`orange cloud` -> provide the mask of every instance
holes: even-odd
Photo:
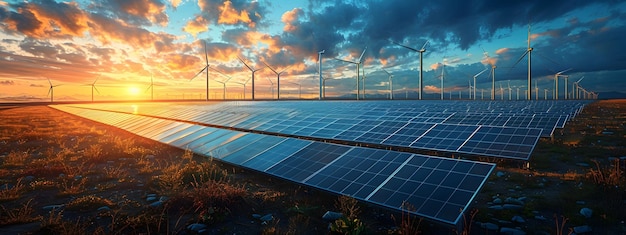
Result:
[[[165,5],[159,1],[145,0],[136,0],[134,1],[119,1],[120,6],[121,10],[131,15],[140,17],[149,20],[150,22],[158,24],[162,26],[166,26],[168,22],[168,18],[165,12]]]
[[[298,28],[293,24],[303,12],[301,8],[295,8],[290,11],[285,12],[281,17],[281,20],[285,25],[283,29],[284,31],[289,32],[295,31]]]
[[[209,23],[204,17],[200,16],[196,16],[196,18],[190,21],[184,26],[183,31],[184,31],[191,34],[195,37],[196,37],[198,33],[202,33],[203,32],[208,31],[208,25]]]
[[[244,23],[248,24],[249,27],[255,27],[255,23],[250,19],[249,14],[246,10],[242,10],[241,12],[237,12],[237,10],[232,7],[232,2],[230,1],[225,1],[223,5],[219,7],[220,11],[220,14],[218,19],[218,23],[231,24]]]
[[[88,19],[86,15],[75,2],[67,3],[46,2],[47,5],[41,5],[30,3],[25,3],[19,7],[17,12],[9,15],[5,22],[7,28],[13,31],[19,32],[34,38],[65,38],[73,36],[82,36],[88,29],[87,25]]]
[[[441,63],[434,63],[436,64],[431,64],[430,67],[432,70],[436,70],[443,66],[443,64]]]
[[[427,92],[433,93],[438,92],[440,92],[441,89],[438,87],[431,85],[428,85],[424,86],[424,91]]]
[[[175,9],[181,4],[182,0],[170,0],[170,2],[173,8]]]
[[[511,49],[507,48],[501,48],[497,50],[496,49],[496,54],[500,55],[506,53]]]

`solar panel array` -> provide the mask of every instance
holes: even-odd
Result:
[[[523,160],[528,160],[540,136],[551,136],[555,129],[577,114],[586,103],[581,101],[543,102],[492,102],[450,101],[390,102],[386,101],[364,102],[343,101],[329,102],[307,101],[255,102],[243,101],[237,102],[182,103],[145,103],[133,108],[127,104],[98,105],[97,109],[134,113],[197,123],[203,123],[223,127],[293,136],[338,140],[395,147],[416,149]],[[88,105],[76,105],[80,107],[95,107]]]
[[[181,148],[187,149],[237,165],[328,191],[351,196],[358,199],[390,208],[400,209],[405,201],[417,208],[413,213],[434,220],[455,225],[459,222],[463,214],[495,167],[495,164],[455,159],[450,159],[403,152],[335,144],[318,141],[300,139],[219,128],[158,117],[154,117],[132,114],[140,112],[141,106],[129,106],[130,113],[72,107],[59,105],[53,107],[72,114],[117,127],[135,134]],[[236,115],[229,117],[230,121],[243,123],[247,120]],[[313,124],[320,120],[315,118],[305,118],[300,121]],[[166,107],[160,110],[162,115],[175,112]],[[193,118],[203,113],[191,112]],[[252,127],[257,124],[248,122]],[[464,133],[468,130],[458,130]]]

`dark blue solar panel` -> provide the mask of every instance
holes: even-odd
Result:
[[[275,166],[267,170],[267,172],[293,181],[300,182],[304,181],[308,177],[346,152],[350,149],[350,147],[338,145],[328,144],[318,142],[314,142],[282,161],[281,164]]]

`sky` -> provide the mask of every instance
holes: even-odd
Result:
[[[251,72],[238,58],[242,58],[252,69],[260,69],[255,74],[255,92],[257,98],[276,98],[278,90],[276,73],[281,71],[280,98],[316,98],[319,90],[318,51],[324,50],[322,57],[322,74],[325,79],[327,97],[356,94],[356,66],[336,59],[356,61],[366,47],[362,62],[366,95],[386,97],[389,93],[389,77],[386,71],[392,74],[394,97],[418,91],[419,53],[400,46],[395,43],[419,49],[427,42],[423,56],[423,78],[425,97],[439,97],[443,75],[445,97],[467,98],[474,75],[487,68],[477,79],[476,90],[487,98],[491,88],[491,67],[495,65],[496,94],[507,99],[510,91],[515,100],[518,88],[522,95],[527,88],[527,42],[530,37],[533,90],[537,89],[541,99],[545,93],[552,99],[556,73],[564,70],[570,84],[576,81],[587,90],[602,93],[626,90],[626,45],[623,41],[626,34],[626,2],[613,0],[602,1],[570,0],[545,1],[541,0],[511,1],[487,0],[463,1],[450,0],[430,1],[374,0],[362,1],[306,0],[251,1],[245,0],[119,0],[69,1],[35,0],[31,1],[0,1],[0,99],[49,100],[51,83],[55,100],[90,100],[95,85],[94,100],[123,100],[150,99],[152,87],[155,99],[205,99],[206,71],[199,73],[209,63],[209,99],[240,99],[246,97],[251,97]],[[563,98],[565,75],[559,78],[559,93]]]

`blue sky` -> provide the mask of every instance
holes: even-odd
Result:
[[[527,24],[531,23],[532,77],[543,99],[544,89],[554,90],[554,74],[567,68],[570,82],[584,77],[580,84],[588,90],[601,93],[626,90],[626,61],[623,37],[626,33],[626,3],[619,1],[525,1],[515,2],[488,0],[476,1],[337,1],[315,0],[286,1],[146,0],[52,1],[37,0],[33,1],[0,1],[0,33],[3,39],[0,45],[0,97],[31,97],[44,100],[49,89],[48,78],[55,86],[55,99],[72,99],[87,100],[91,98],[90,84],[98,77],[96,100],[148,98],[146,90],[153,75],[156,98],[200,98],[204,96],[205,74],[193,78],[204,66],[204,42],[208,45],[209,65],[227,75],[210,70],[210,98],[221,98],[223,89],[219,82],[231,76],[226,89],[228,98],[243,98],[243,87],[236,82],[246,82],[251,74],[236,57],[241,57],[254,67],[263,67],[263,61],[279,71],[286,69],[281,76],[281,97],[298,97],[300,83],[305,97],[316,97],[318,92],[317,51],[325,50],[323,62],[327,96],[339,96],[356,93],[355,66],[332,58],[355,60],[367,46],[363,64],[367,95],[388,95],[388,76],[380,69],[384,68],[394,75],[393,85],[397,95],[417,91],[418,53],[393,45],[389,40],[419,48],[428,40],[424,57],[424,84],[426,93],[438,98],[442,66],[445,62],[444,78],[446,97],[451,93],[467,98],[469,80],[476,74],[492,64],[496,65],[496,88],[526,89],[526,58],[516,63],[526,50]],[[269,69],[263,69],[256,73],[256,97],[275,98],[276,75]],[[490,71],[478,76],[476,88],[488,93],[491,86]],[[249,99],[251,87],[248,83],[246,93]],[[560,94],[564,92],[561,78]]]

